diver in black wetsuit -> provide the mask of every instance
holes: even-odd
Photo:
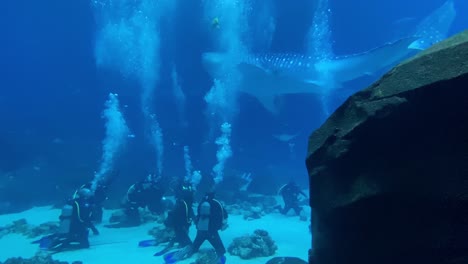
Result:
[[[72,249],[89,248],[89,242],[88,237],[90,228],[93,232],[97,236],[99,232],[93,224],[91,220],[93,210],[91,200],[93,194],[88,188],[82,188],[77,192],[76,197],[68,202],[63,208],[60,217],[60,224],[58,232],[48,237],[50,239],[50,243],[47,247],[47,249],[55,251],[62,251]]]
[[[168,228],[173,228],[175,236],[169,243],[168,247],[173,247],[175,243],[177,243],[180,248],[193,244],[188,234],[190,226],[194,217],[194,214],[192,206],[193,204],[193,190],[191,184],[182,182],[175,190],[176,202],[173,210],[169,212],[165,224]]]
[[[139,208],[143,208],[147,207],[152,212],[159,213],[163,212],[164,208],[162,201],[164,193],[163,189],[158,186],[160,186],[159,182],[155,182],[151,180],[145,179],[145,180],[138,182],[134,184],[128,189],[123,206],[126,218],[123,222],[115,223],[117,224],[106,225],[106,227],[129,227],[141,225],[141,221],[139,212]]]
[[[93,205],[92,207],[93,209],[91,219],[94,223],[101,223],[103,216],[103,204],[108,198],[107,194],[108,192],[108,188],[115,178],[119,175],[119,171],[112,171],[108,176],[101,180],[96,183],[95,189],[93,194],[90,200]],[[93,182],[89,182],[84,184],[77,189],[73,195],[73,199],[77,198],[78,192],[82,189],[87,189],[92,190],[93,186]]]
[[[166,207],[163,201],[164,199],[165,189],[163,188],[164,184],[163,185],[162,179],[158,179],[154,181],[153,180],[149,189],[146,190],[145,201],[146,199],[146,206],[150,212],[158,214],[160,214],[164,213]]]
[[[222,241],[219,235],[219,230],[224,230],[228,227],[227,220],[228,215],[223,206],[218,200],[214,199],[215,192],[211,191],[206,193],[203,199],[198,206],[198,214],[196,217],[195,221],[197,229],[197,234],[192,245],[186,247],[171,255],[171,261],[184,259],[189,257],[199,250],[200,247],[204,241],[208,240],[215,250],[217,255],[216,263],[224,263],[225,259],[224,255],[226,250]]]
[[[220,230],[225,230],[228,226],[227,221],[228,215],[223,206],[219,201],[214,198],[215,194],[213,190],[212,192],[208,192],[200,203],[198,207],[196,220],[197,234],[195,239],[191,248],[193,253],[198,251],[202,243],[206,240],[208,240],[214,248],[216,252],[219,259],[223,257],[226,251],[218,232]]]
[[[108,185],[104,183],[98,183],[95,190],[93,196],[89,199],[91,204],[93,204],[92,208],[91,221],[95,223],[100,223],[102,222],[103,214],[103,203],[108,199],[107,194]],[[79,191],[83,189],[91,189],[93,183],[89,182],[85,184],[84,184],[78,189],[74,192],[73,199],[77,199]]]
[[[282,195],[284,203],[284,208],[281,209],[281,205],[274,208],[279,209],[282,214],[287,214],[292,208],[296,213],[298,216],[302,210],[302,208],[299,204],[299,196],[301,195],[305,197],[307,197],[307,196],[304,192],[300,190],[299,186],[292,180],[288,183],[289,184],[284,185],[279,189],[278,193]]]

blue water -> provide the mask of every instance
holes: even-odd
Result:
[[[115,167],[122,173],[110,196],[118,199],[129,184],[156,171],[156,151],[147,138],[145,120],[141,110],[141,85],[137,77],[125,76],[114,69],[96,67],[95,44],[98,27],[92,5],[87,1],[64,1],[60,0],[40,1],[15,0],[1,2],[0,7],[0,199],[18,206],[46,203],[63,199],[77,186],[85,181],[91,180],[101,161],[102,141],[105,136],[105,122],[101,116],[109,92],[118,93],[122,111],[135,138],[129,138],[127,146],[116,160]],[[160,63],[159,81],[153,95],[153,107],[164,135],[164,176],[177,177],[185,176],[183,145],[189,145],[193,166],[209,177],[216,162],[217,145],[212,142],[220,133],[217,126],[214,135],[210,138],[210,121],[206,114],[207,104],[203,98],[212,86],[212,80],[201,64],[201,54],[217,47],[213,42],[214,30],[210,22],[203,18],[204,8],[200,1],[180,1],[172,17],[161,22]],[[302,185],[307,186],[307,173],[304,165],[308,135],[325,120],[320,99],[309,96],[289,96],[283,100],[281,113],[275,116],[264,110],[258,102],[250,97],[241,95],[238,102],[239,110],[231,121],[233,127],[231,140],[232,156],[226,162],[224,171],[226,175],[251,171],[254,179],[252,188],[273,190],[293,176]],[[443,4],[444,0],[392,1],[358,0],[354,1],[330,1],[330,16],[331,44],[336,55],[361,52],[397,39],[431,12]],[[276,52],[306,52],[305,39],[312,20],[314,2],[305,0],[289,1],[269,1],[276,23],[276,28],[269,48],[266,40],[251,36],[248,43],[253,51]],[[181,126],[177,113],[177,106],[172,93],[171,72],[174,64],[186,99],[185,116],[188,126]],[[448,35],[459,32],[467,27],[468,2],[454,1],[458,14]],[[291,142],[291,146],[274,138],[272,134],[299,134]],[[357,87],[367,87],[373,79],[369,78],[353,83]],[[262,5],[263,0],[251,1],[252,9]],[[331,104],[338,105],[346,98],[346,94]],[[265,187],[265,177],[271,186]],[[223,30],[222,21],[219,30]]]

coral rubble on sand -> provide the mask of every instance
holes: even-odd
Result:
[[[199,252],[198,256],[195,262],[190,263],[192,264],[219,264],[218,257],[215,251],[213,250],[205,250],[207,251],[203,251]]]
[[[6,260],[3,264],[69,264],[68,262],[53,260],[51,256],[48,254],[44,252],[39,252],[39,253],[34,256],[34,257],[28,259],[20,258],[22,257],[14,258],[10,258]],[[81,264],[83,263],[80,261],[75,261],[70,264]]]
[[[167,228],[159,225],[155,227],[148,231],[148,234],[155,238],[155,244],[157,245],[168,242],[175,236],[174,232],[171,228]]]
[[[264,257],[273,255],[276,251],[277,247],[274,241],[269,235],[267,231],[263,230],[255,230],[253,234],[235,238],[233,242],[228,246],[228,252],[232,255],[238,256],[242,259],[250,259],[258,257]]]
[[[245,197],[245,199],[234,204],[226,206],[226,210],[231,214],[236,215],[242,215],[245,220],[251,220],[258,219],[274,211],[275,205],[277,205],[275,198],[271,196],[257,195],[252,195]]]
[[[26,219],[23,218],[12,222],[11,224],[1,227],[0,228],[0,238],[5,235],[13,233],[21,234],[29,238],[33,238],[38,236],[50,234],[55,232],[58,228],[58,222],[48,222],[41,224],[38,226],[32,226],[27,223]]]

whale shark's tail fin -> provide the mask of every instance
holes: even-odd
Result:
[[[424,50],[436,43],[441,41],[446,38],[456,16],[456,12],[453,0],[447,0],[443,5],[434,11],[428,16],[418,25],[414,34],[419,38],[408,47],[411,49]]]

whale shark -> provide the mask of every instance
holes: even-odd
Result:
[[[367,75],[373,75],[389,68],[418,51],[423,50],[447,37],[448,32],[456,15],[454,0],[447,0],[444,4],[424,18],[409,36],[415,36],[404,38],[383,45],[370,51],[348,56],[334,57],[332,50],[327,50],[327,45],[321,45],[330,41],[327,34],[312,35],[318,54],[277,53],[249,54],[239,59],[237,69],[240,74],[241,80],[238,86],[239,92],[254,96],[269,112],[278,113],[276,98],[283,95],[292,94],[315,94],[325,99],[343,87],[343,83],[354,80]],[[204,53],[203,58],[204,66],[213,79],[221,79],[225,73],[221,69],[223,64],[226,60],[226,55],[219,53]],[[321,27],[327,26],[323,31],[328,32],[328,23],[327,12],[319,12],[317,19],[323,21]],[[322,53],[329,54],[331,58],[327,56],[319,58]],[[325,4],[322,11],[330,9]]]
[[[239,60],[237,68],[241,76],[241,81],[238,90],[254,97],[269,111],[273,113],[278,113],[278,108],[275,101],[278,96],[290,94],[305,94],[328,95],[331,89],[338,89],[342,87],[342,83],[353,80],[366,75],[371,75],[389,67],[407,57],[411,50],[407,47],[415,41],[417,37],[407,37],[363,53],[347,56],[324,60],[318,60],[314,57],[303,54],[287,53],[276,53],[250,54]],[[225,60],[224,53],[203,53],[203,65],[211,76],[215,79],[222,78],[222,65]]]

